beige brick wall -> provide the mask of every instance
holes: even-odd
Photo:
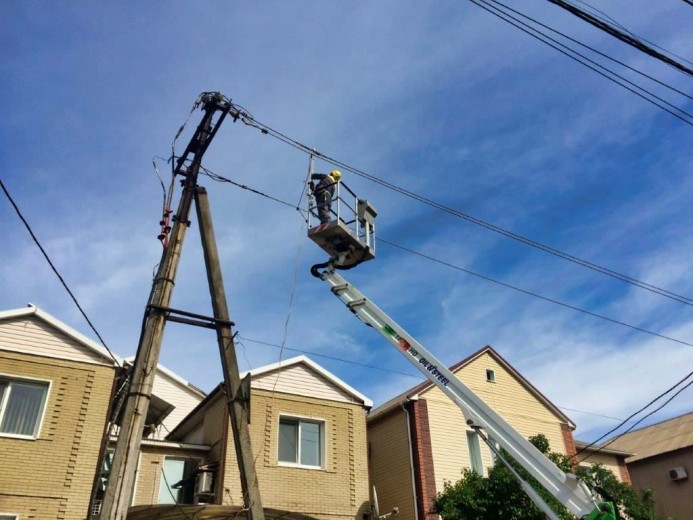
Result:
[[[361,405],[276,393],[253,389],[252,397],[250,432],[263,506],[295,512],[300,512],[324,519],[348,518],[352,519],[359,518],[368,506],[369,493],[365,410]],[[278,466],[278,427],[280,414],[325,420],[325,467],[321,469],[312,469]],[[223,504],[242,505],[241,489],[232,435],[230,427],[226,451],[226,475],[224,481]]]
[[[159,503],[159,496],[162,479],[162,468],[166,457],[182,459],[193,459],[197,461],[202,462],[206,457],[205,453],[197,450],[178,449],[169,447],[156,447],[144,445],[141,448],[141,452],[138,465],[133,505],[142,505],[155,504]]]
[[[37,439],[33,440],[0,437],[0,511],[19,514],[22,520],[80,520],[86,518],[89,501],[115,370],[115,368],[10,352],[0,350],[0,372],[10,375],[49,380],[51,384],[42,426]]]

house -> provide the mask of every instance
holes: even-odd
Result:
[[[103,468],[99,468],[102,450],[114,447],[114,438],[103,444],[117,389],[122,388],[121,367],[128,362],[33,305],[23,309],[0,312],[0,519],[5,520],[81,520],[87,517],[92,489],[97,493],[91,518],[98,518],[99,499],[103,491]],[[366,440],[366,416],[372,405],[371,401],[304,355],[251,371],[251,438],[264,506],[274,511],[290,511],[298,519],[301,512],[313,518],[361,518],[370,508]],[[207,396],[171,371],[158,366],[138,463],[131,505],[141,506],[190,503],[237,507],[243,503],[223,383]]]
[[[575,459],[580,467],[589,468],[594,464],[598,464],[613,473],[620,481],[628,484],[632,484],[630,474],[626,464],[626,459],[634,453],[615,449],[611,445],[607,446],[595,445],[575,439],[575,446],[577,453]]]
[[[87,515],[93,486],[100,487],[96,475],[114,394],[122,383],[117,377],[127,362],[39,308],[31,305],[26,308],[0,312],[0,469],[0,516],[2,520],[48,519],[83,520]],[[163,439],[166,428],[173,429],[179,419],[195,407],[205,394],[160,365],[154,379],[154,389],[147,422],[153,426],[143,444],[143,452],[167,449],[173,451],[185,449],[178,445],[169,446],[155,439]]]
[[[427,381],[399,395],[371,412],[367,419],[370,477],[377,494],[381,514],[399,507],[400,518],[421,520],[438,517],[433,511],[433,504],[437,493],[442,492],[446,481],[454,482],[460,479],[463,468],[470,468],[485,476],[495,456],[475,431],[468,427],[460,409],[434,384]],[[449,368],[453,373],[522,435],[527,438],[542,433],[548,438],[551,451],[572,455],[576,454],[576,445],[573,437],[574,423],[490,346],[486,346]]]
[[[34,306],[0,313],[0,469],[0,510],[3,520],[26,519],[84,519],[87,513],[114,383],[120,360],[111,356],[106,349]]]
[[[625,450],[633,454],[625,460],[635,489],[641,490],[649,488],[655,492],[655,512],[665,517],[671,516],[680,520],[693,518],[693,446],[693,411],[686,414],[624,434],[608,443],[610,448]]]
[[[263,506],[324,519],[361,518],[369,509],[368,465],[366,443],[366,415],[372,406],[370,400],[307,357],[301,356],[250,371],[251,383],[250,418],[249,431],[256,460],[256,469]],[[179,477],[188,484],[178,490],[178,499],[183,504],[192,497],[193,502],[235,506],[243,503],[232,432],[230,428],[225,389],[221,383],[167,437],[167,442],[209,447],[207,452],[179,463],[178,474],[167,482]],[[160,486],[153,471],[147,478],[141,477],[138,482],[141,492],[150,488],[152,496]],[[170,457],[166,456],[160,464],[165,467]],[[197,465],[202,471],[193,469]]]

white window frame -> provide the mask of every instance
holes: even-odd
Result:
[[[8,518],[10,520],[19,520],[19,514],[17,513],[12,513],[0,512],[0,519],[5,520],[3,519]]]
[[[318,470],[322,470],[326,468],[326,457],[327,421],[321,418],[301,416],[290,414],[280,414],[277,424],[277,464],[280,466]],[[320,465],[309,465],[300,463],[300,453],[301,443],[300,434],[301,430],[300,423],[309,423],[318,424],[320,428],[319,436],[320,442],[320,448],[319,452],[320,460]],[[290,462],[279,460],[280,441],[279,434],[282,421],[293,421],[298,422],[298,427],[297,458],[298,462]]]
[[[41,405],[41,409],[33,435],[26,435],[7,433],[0,431],[0,437],[15,438],[20,439],[35,440],[40,437],[52,386],[52,381],[44,379],[27,377],[4,373],[0,373],[0,379],[9,381],[10,386],[12,382],[24,382],[30,384],[37,384],[45,386],[45,392],[43,397],[43,401]],[[6,404],[12,390],[5,392],[0,403],[0,425],[2,422],[6,408]]]
[[[485,476],[485,469],[481,450],[480,435],[475,430],[466,430],[466,438],[468,449],[470,468],[481,476]]]

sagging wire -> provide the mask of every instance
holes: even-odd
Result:
[[[677,391],[662,404],[638,420],[626,430],[604,444],[596,446],[596,450],[581,459],[578,463],[582,462],[601,451],[627,433],[633,430],[636,426],[671,402],[676,397],[693,384],[693,379]],[[689,372],[685,377],[667,390],[652,400],[646,405],[639,410],[633,413],[620,424],[591,443],[577,451],[571,458],[575,458],[579,455],[593,446],[602,439],[614,432],[635,416],[643,411],[680,385],[693,375],[693,372]]]
[[[184,130],[192,115],[201,104],[205,93],[202,93],[195,101],[186,119],[179,128],[171,142],[171,154],[168,160],[155,156],[152,161],[155,172],[160,181],[164,194],[162,213],[162,218],[160,222],[161,230],[157,238],[160,240],[164,249],[168,246],[170,232],[172,228],[171,223],[171,218],[172,212],[171,203],[175,186],[175,163],[174,159],[176,158],[175,148],[177,140]],[[158,158],[164,160],[171,164],[171,181],[168,190],[165,188],[163,180],[158,170],[155,159]]]
[[[171,230],[171,217],[172,211],[171,206],[171,202],[174,189],[174,175],[171,176],[171,182],[167,191],[157,166],[156,159],[161,157],[156,156],[152,158],[152,164],[155,172],[160,182],[163,192],[162,214],[162,218],[160,222],[161,230],[157,238],[161,241],[163,247],[166,248],[168,244],[168,237]],[[169,160],[173,165],[173,159]]]
[[[301,250],[303,242],[304,228],[308,225],[309,217],[306,213],[303,218],[305,219],[300,228],[300,236],[298,245],[294,272],[292,289],[290,294],[288,311],[284,326],[284,330],[279,352],[279,366],[281,367],[282,358],[285,343],[288,337],[288,328],[298,281],[298,276],[300,264]],[[309,182],[313,174],[314,162],[314,155],[310,154],[307,175],[298,202],[297,209],[299,208]],[[272,398],[274,399],[276,386],[278,383],[281,371],[277,371],[277,376],[274,382],[272,390]],[[308,193],[308,198],[312,195]]]
[[[240,188],[251,192],[273,201],[294,209],[303,215],[308,212],[299,206],[295,206],[285,201],[271,196],[243,184],[238,183],[232,180],[217,174],[202,166],[200,166],[201,173],[209,178],[218,182],[228,183]]]
[[[182,507],[179,503],[177,497],[173,495],[172,489],[167,479],[163,466],[161,468],[161,473],[165,483],[168,491],[175,504],[176,508],[184,515],[187,520],[194,520]]]
[[[577,257],[501,227],[440,203],[370,174],[366,172],[313,149],[302,143],[266,125],[256,121],[252,121],[247,124],[261,130],[262,134],[267,134],[304,153],[312,153],[324,161],[400,194],[476,225],[550,254],[602,274],[687,305],[693,306],[693,298],[689,298],[665,289],[617,272],[602,266]]]

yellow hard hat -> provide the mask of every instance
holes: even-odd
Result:
[[[330,174],[336,181],[340,180],[341,176],[341,172],[337,170],[334,170],[330,172]]]

